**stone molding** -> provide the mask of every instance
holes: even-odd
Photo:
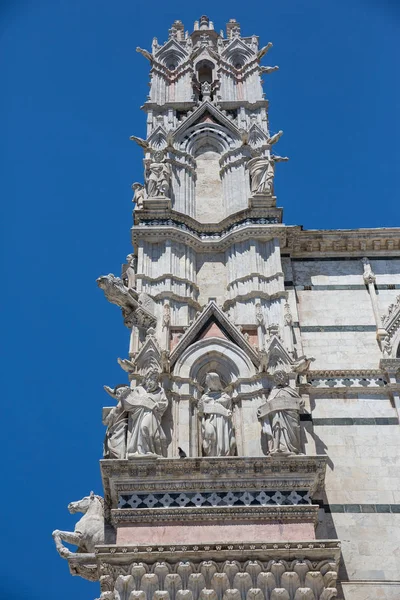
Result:
[[[330,255],[345,254],[343,253],[358,255],[360,259],[364,257],[367,250],[369,258],[371,258],[383,251],[388,252],[396,252],[397,255],[400,248],[400,228],[371,228],[367,229],[343,230],[340,231],[332,230],[304,230],[288,231],[287,246],[294,258],[311,255],[315,255],[316,259]]]
[[[184,213],[171,209],[166,215],[166,211],[149,210],[143,209],[134,213],[135,221],[135,226],[140,225],[140,223],[153,220],[170,220],[187,226],[189,230],[192,230],[199,235],[203,233],[220,233],[229,229],[230,227],[247,219],[265,219],[279,217],[282,212],[281,208],[265,207],[247,208],[234,213],[226,217],[221,221],[216,223],[203,223]],[[286,226],[286,229],[301,229],[297,226]]]
[[[308,390],[311,393],[317,390],[324,389],[346,390],[350,389],[355,390],[360,390],[371,393],[375,393],[380,390],[384,391],[388,386],[387,378],[383,370],[326,370],[316,371],[307,372]]]
[[[307,505],[283,506],[245,507],[225,507],[173,509],[111,509],[111,521],[115,526],[139,523],[158,523],[179,522],[212,523],[221,524],[221,522],[244,521],[268,523],[285,522],[294,522],[305,523],[310,522],[317,525],[319,505]]]
[[[327,559],[333,556],[335,561],[339,561],[341,544],[339,540],[335,539],[324,539],[322,540],[285,542],[274,541],[266,542],[261,544],[248,542],[216,545],[217,544],[187,544],[182,549],[182,545],[148,546],[132,546],[102,545],[96,546],[95,554],[102,559],[109,555],[120,555],[117,559],[124,559],[125,563],[130,561],[132,554],[140,554],[144,555],[166,553],[173,555],[177,552],[182,551],[192,553],[200,559],[203,552],[232,552],[232,559],[237,552],[249,551],[264,552],[269,554],[272,550],[275,557],[282,557],[286,554],[303,555],[307,554],[307,559],[315,561]],[[260,558],[265,560],[264,555],[259,554]],[[290,554],[286,551],[292,551]],[[305,551],[300,553],[299,550]]]
[[[241,241],[247,241],[252,238],[266,241],[277,238],[280,240],[281,247],[285,247],[286,241],[287,230],[278,224],[274,225],[252,225],[244,224],[241,228],[230,232],[222,236],[218,240],[214,239],[202,239],[198,235],[187,231],[183,231],[175,226],[166,226],[134,227],[132,230],[132,243],[134,246],[138,245],[139,241],[146,238],[149,241],[153,239],[158,242],[162,240],[171,240],[181,242],[200,252],[220,252]]]

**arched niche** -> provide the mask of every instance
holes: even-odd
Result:
[[[244,351],[229,340],[222,338],[210,337],[198,341],[187,348],[178,359],[174,367],[173,375],[183,379],[189,379],[203,385],[208,371],[217,372],[225,385],[228,385],[238,379],[251,379],[256,373],[255,367],[253,363]]]
[[[208,136],[200,141],[202,142],[197,145],[194,157],[196,161],[196,179],[195,188],[196,210],[196,219],[201,222],[217,222],[222,220],[225,216],[224,211],[222,182],[220,175],[220,142],[213,136]]]
[[[237,142],[232,136],[229,130],[217,123],[211,121],[209,117],[205,114],[204,121],[193,126],[185,132],[185,136],[180,145],[180,149],[192,155],[196,159],[195,196],[195,216],[201,222],[218,222],[226,217],[226,201],[223,182],[221,176],[221,157],[229,150],[233,149]]]
[[[196,71],[198,80],[200,84],[205,82],[212,83],[214,78],[213,74],[215,66],[211,61],[204,59],[199,61],[196,65]]]

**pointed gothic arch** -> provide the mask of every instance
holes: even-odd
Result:
[[[226,386],[238,379],[249,379],[256,375],[256,370],[254,365],[249,356],[238,346],[231,341],[227,339],[216,337],[209,337],[197,341],[188,347],[179,357],[175,364],[173,371],[174,376],[184,379],[189,379],[197,382],[203,385],[207,372],[214,371],[218,373]]]

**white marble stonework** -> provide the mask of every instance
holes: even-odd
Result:
[[[265,64],[273,45],[245,32],[234,18],[220,31],[203,15],[188,32],[180,20],[174,22],[163,41],[154,38],[135,60],[148,60],[151,87],[142,107],[146,115],[146,138],[130,136],[143,150],[143,179],[133,184],[133,227],[121,278],[109,273],[96,280],[108,301],[120,308],[127,331],[126,353],[118,358],[121,379],[101,381],[112,400],[102,411],[106,433],[101,464],[104,498],[92,493],[69,507],[85,513],[73,531],[54,530],[55,546],[74,574],[100,583],[101,600],[357,600],[400,598],[400,503],[400,229],[308,230],[300,225],[283,225],[283,210],[278,206],[274,181],[276,168],[291,176],[282,129],[270,126],[268,102],[262,85],[278,67]],[[67,549],[62,542],[76,544],[76,553]],[[307,197],[301,199],[307,216]]]

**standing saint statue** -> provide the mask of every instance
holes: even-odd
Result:
[[[247,164],[250,175],[250,184],[251,192],[253,195],[257,193],[271,195],[273,194],[273,188],[275,169],[275,163],[290,160],[286,157],[283,157],[272,155],[269,157],[260,157],[260,156],[250,159]]]
[[[150,370],[144,378],[143,384],[132,389],[128,395],[123,397],[122,404],[128,415],[127,454],[127,458],[130,458],[144,455],[151,456],[167,456],[167,439],[161,425],[161,419],[168,406],[168,400],[164,390],[159,384],[159,373],[155,370]]]
[[[166,197],[170,186],[171,174],[171,166],[166,160],[163,151],[158,151],[153,154],[153,159],[147,159],[145,162],[145,178],[147,186],[147,194],[149,198],[161,196]]]
[[[123,384],[117,386],[113,389],[107,386],[104,386],[105,391],[113,398],[117,401],[117,405],[113,407],[103,420],[103,424],[107,426],[106,436],[104,442],[103,457],[109,459],[126,459],[126,447],[128,423],[128,414],[123,407],[122,402],[122,398],[128,396],[131,390],[128,385]]]
[[[144,187],[143,185],[137,182],[136,182],[132,184],[131,188],[133,191],[133,196],[132,201],[135,205],[135,210],[139,210],[143,208],[143,204],[145,192]]]
[[[198,407],[201,420],[202,442],[203,451],[205,456],[231,456],[235,454],[236,448],[236,441],[232,421],[232,397],[223,391],[219,375],[212,372],[207,374],[205,382],[206,386],[205,391],[200,400]]]
[[[299,415],[304,403],[297,391],[289,386],[289,375],[284,371],[276,371],[273,376],[275,385],[271,391],[267,401],[258,408],[257,415],[262,424],[262,431],[267,437],[269,453],[275,455],[301,454],[300,419]]]
[[[122,278],[125,286],[129,289],[136,289],[136,283],[137,261],[137,257],[132,253],[126,256],[126,266]]]

